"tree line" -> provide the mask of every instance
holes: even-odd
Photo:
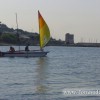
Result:
[[[29,37],[25,38],[21,36],[18,37],[17,34],[7,33],[0,33],[0,42],[10,44],[18,45],[20,42],[20,45],[27,45],[28,44],[33,45],[37,45],[39,42],[39,35],[35,35],[35,37],[32,33]]]

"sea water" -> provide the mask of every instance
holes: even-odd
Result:
[[[71,95],[69,96],[66,94],[64,94],[64,88],[66,92],[67,89],[90,89],[90,90],[95,88],[99,90],[100,90],[100,48],[84,47],[61,47],[49,46],[45,48],[45,50],[50,51],[47,56],[48,57],[38,57],[32,58],[16,57],[12,58],[6,57],[1,57],[0,60],[0,100],[99,100],[100,96],[99,95],[95,96],[91,95],[87,96],[75,95],[76,96]],[[0,50],[4,51],[8,51],[10,47],[4,46],[0,46]],[[39,48],[37,47],[30,47],[31,50]],[[14,49],[18,49],[17,45]],[[22,50],[25,47],[21,47]]]

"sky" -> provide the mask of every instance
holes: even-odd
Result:
[[[100,42],[100,4],[100,0],[0,0],[0,21],[8,26],[8,27],[16,29],[16,14],[17,12],[18,20],[18,27],[26,31],[33,32],[39,32],[38,25],[38,10],[39,10],[49,27],[51,34],[52,37],[56,39],[66,40],[65,39],[65,34],[68,33],[74,34],[74,39],[76,43],[79,42]]]

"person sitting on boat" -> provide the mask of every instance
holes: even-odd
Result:
[[[16,52],[15,51],[14,47],[10,46],[10,48],[9,52],[14,53],[12,52]]]
[[[29,46],[28,44],[25,48],[25,51],[29,51]]]

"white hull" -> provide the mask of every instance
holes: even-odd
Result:
[[[17,51],[13,53],[9,52],[1,52],[0,55],[2,57],[45,57],[46,56],[48,52],[40,51]]]

